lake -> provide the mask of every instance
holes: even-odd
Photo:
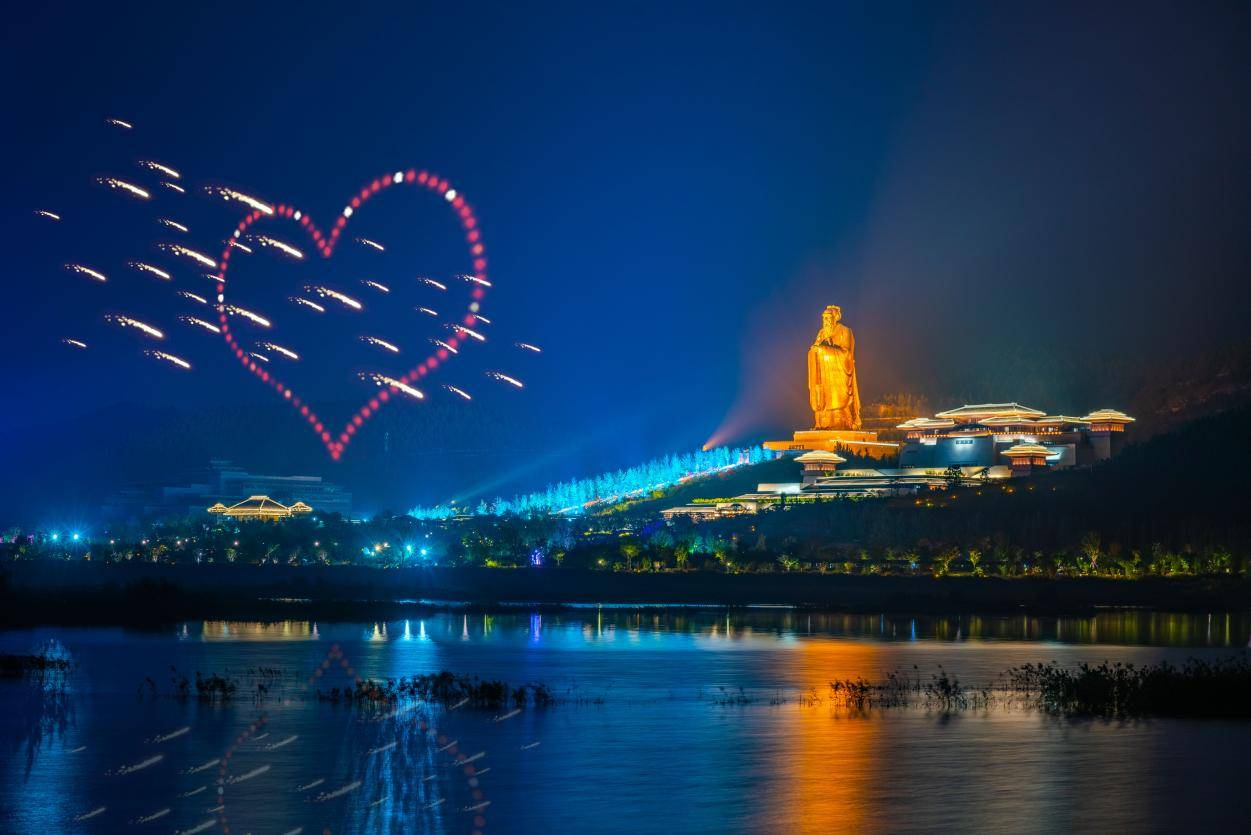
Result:
[[[855,713],[826,701],[831,679],[861,676],[875,681],[894,671],[926,680],[941,669],[971,686],[986,686],[1015,664],[1053,661],[1062,665],[1220,658],[1247,652],[1251,615],[1108,612],[1082,618],[918,617],[819,614],[771,608],[737,610],[589,607],[539,615],[522,609],[493,614],[447,612],[383,623],[196,621],[152,632],[112,628],[49,628],[0,632],[0,652],[27,653],[52,648],[77,664],[57,687],[36,677],[0,680],[0,828],[6,831],[253,832],[701,832],[1013,830],[1026,832],[1249,830],[1251,809],[1242,799],[1251,723],[1160,719],[1125,722],[1065,719],[1008,706],[948,713],[916,706]],[[349,673],[376,679],[442,671],[551,687],[559,704],[519,712],[421,705],[389,714],[316,699],[315,690],[350,685]],[[243,691],[227,704],[175,697],[171,675],[233,676]],[[265,699],[252,697],[257,682],[269,687]]]

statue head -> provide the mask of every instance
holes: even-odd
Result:
[[[822,319],[823,328],[827,330],[831,329],[841,321],[841,308],[836,305],[829,305],[823,310]]]

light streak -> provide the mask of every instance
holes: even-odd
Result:
[[[170,808],[166,807],[150,815],[135,819],[135,823],[141,824],[150,822],[161,818],[167,815],[171,812]]]
[[[137,164],[147,169],[160,172],[174,179],[181,179],[181,173],[172,168],[157,162],[149,160],[139,160]]]
[[[220,763],[220,759],[212,759],[200,765],[184,770],[185,774],[197,773],[213,767]]]
[[[265,750],[272,751],[292,743],[299,738],[299,734],[294,734],[272,745],[266,746]]]
[[[391,292],[390,288],[376,281],[366,279],[362,279],[362,283],[383,293],[389,294]]]
[[[181,793],[177,796],[180,798],[184,798],[193,796],[203,792],[207,789],[207,786],[201,784],[201,786],[189,791]]]
[[[118,775],[126,775],[151,766],[164,760],[164,754],[157,754],[135,764],[120,767],[115,773]]]
[[[160,185],[164,186],[181,194],[185,194],[186,190],[182,187],[176,184],[165,181],[161,181]]]
[[[355,780],[332,792],[320,794],[313,800],[320,802],[336,798],[347,794],[359,788],[363,782],[359,780]]]
[[[177,293],[182,297],[202,305],[208,305],[208,300],[192,292],[184,290],[181,290]]]
[[[87,746],[86,745],[82,745],[78,747],[70,750],[69,749],[68,753],[78,753],[86,750]]]
[[[213,828],[217,822],[217,818],[211,818],[189,829],[176,831],[176,835],[198,835],[201,833]]]
[[[87,349],[88,345],[83,341],[71,338],[62,338],[60,341],[64,344],[82,349]]]
[[[184,233],[188,233],[189,229],[187,226],[167,218],[160,218],[157,222],[168,227]]]
[[[361,244],[375,249],[378,251],[385,251],[385,248],[380,244],[372,240],[363,237],[359,237],[355,240]]]
[[[171,274],[152,265],[142,262],[128,262],[128,266],[134,269],[154,275],[163,280],[168,281],[172,278]]]
[[[539,746],[541,744],[540,740],[521,746],[520,750],[530,750]]]
[[[95,178],[98,183],[114,190],[120,190],[125,192],[140,199],[149,199],[150,195],[147,191],[131,183],[116,178],[103,176]]]
[[[178,317],[178,320],[186,324],[198,327],[216,334],[220,334],[220,328],[216,325],[204,320],[191,316],[184,315]]]
[[[150,742],[158,743],[162,743],[189,733],[191,729],[190,726],[185,726],[174,731],[164,735],[159,735],[153,738]]]
[[[167,243],[159,243],[156,248],[193,260],[202,265],[215,269],[219,268],[217,262],[208,256],[202,253],[179,244]]]
[[[288,299],[294,303],[311,309],[319,313],[324,313],[326,308],[310,300],[299,297],[293,296]]]
[[[144,352],[147,356],[176,366],[185,370],[191,370],[192,366],[189,362],[182,358],[162,351],[149,349]]]
[[[257,235],[252,235],[249,239],[263,247],[273,248],[295,259],[301,260],[305,257],[302,251],[282,241],[267,236]]]
[[[425,397],[424,393],[400,380],[385,375],[369,372],[362,372],[359,375],[362,380],[373,382],[380,387],[386,386],[394,389],[416,399],[421,400]]]
[[[519,388],[525,388],[522,382],[508,375],[495,371],[486,371],[486,375],[492,378]]]
[[[157,339],[164,339],[164,333],[160,330],[139,320],[124,315],[106,314],[104,320],[123,328],[134,328],[151,337]]]
[[[475,331],[461,325],[454,324],[449,326],[457,332],[470,337],[481,342],[486,342],[486,337],[476,331]]]
[[[325,783],[325,778],[318,778],[307,784],[296,788],[297,793],[309,790]]]
[[[448,384],[444,384],[444,388],[468,401],[472,401],[472,397],[465,391],[455,386]]]
[[[441,340],[432,338],[430,341],[434,344],[444,349],[453,354],[458,354],[458,350],[451,345]]]
[[[61,217],[57,214],[47,210],[39,209],[34,210],[34,214],[56,221],[60,221]]]
[[[400,353],[399,347],[380,338],[372,336],[364,335],[359,337],[361,341],[384,349],[393,353]]]
[[[249,355],[262,362],[269,363],[270,361],[269,357],[259,353],[255,352],[249,352]]]
[[[399,742],[392,742],[384,745],[374,747],[367,751],[366,756],[370,756],[392,750],[396,748]]]
[[[489,287],[493,286],[489,281],[473,275],[465,274],[457,275],[457,277],[468,282],[478,284],[482,286]]]
[[[257,346],[275,352],[291,360],[296,361],[300,359],[299,355],[295,352],[283,346],[270,342],[258,342]]]
[[[440,315],[435,311],[426,307],[416,307],[415,310],[424,314],[429,315],[433,317],[437,317]]]
[[[80,815],[74,818],[75,823],[88,820],[103,814],[107,810],[107,806],[102,806],[88,812]]]
[[[205,192],[211,196],[217,196],[228,202],[233,201],[240,202],[255,210],[267,215],[274,215],[273,207],[256,198],[230,188],[217,186],[205,186]]]
[[[540,348],[534,345],[528,343],[522,342],[515,342],[516,347],[536,353],[540,353],[542,352]]]
[[[227,242],[229,246],[239,249],[246,253],[250,254],[254,251],[249,247],[245,245],[233,238],[229,238]]]
[[[87,276],[102,283],[107,282],[107,277],[98,271],[78,264],[64,264],[65,269]]]
[[[241,317],[259,326],[266,328],[271,327],[271,322],[262,316],[246,309],[232,305],[224,305],[224,309],[228,314]]]
[[[330,288],[319,285],[306,285],[305,290],[314,294],[322,298],[328,298],[334,300],[347,307],[358,311],[363,309],[363,305],[358,300]]]
[[[419,277],[418,280],[419,281],[442,291],[446,291],[448,286],[431,278],[425,277]]]
[[[109,117],[105,119],[106,123],[129,130],[134,128],[132,124],[116,118]]]
[[[272,766],[268,764],[257,767],[240,775],[231,777],[226,781],[230,784],[235,784],[249,780],[268,772]]]
[[[515,709],[504,714],[495,716],[492,720],[494,722],[501,722],[520,714],[520,709]]]
[[[473,313],[472,316],[477,320],[483,323],[488,325],[492,324],[491,320],[486,317],[476,313]]]

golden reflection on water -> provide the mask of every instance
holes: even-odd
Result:
[[[869,826],[867,801],[875,783],[883,778],[882,726],[820,703],[803,706],[791,703],[777,707],[779,728],[789,752],[776,759],[782,765],[777,773],[763,777],[775,784],[761,794],[769,799],[762,811],[773,822],[785,821],[787,830],[817,833],[864,830]],[[880,666],[878,650],[874,644],[822,639],[804,641],[799,651],[776,654],[777,663],[791,668],[778,674],[801,682],[810,694],[827,701],[831,679],[859,676]]]
[[[319,639],[316,624],[310,621],[251,622],[240,621],[203,621],[201,639],[205,641],[303,641]]]

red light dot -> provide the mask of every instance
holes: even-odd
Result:
[[[323,432],[324,428],[323,424],[319,421],[315,421],[314,426],[315,430],[320,433]]]
[[[467,235],[467,240],[471,242],[475,242],[479,240],[480,234],[478,230],[472,230]]]
[[[345,432],[340,434],[340,443],[346,443],[349,439],[349,435]]]
[[[484,294],[484,289],[480,286],[474,289],[472,293],[473,298],[478,299],[483,298]]]
[[[409,183],[413,182],[416,178],[416,172],[411,169],[406,172],[405,177],[405,181]]]
[[[324,443],[330,443],[331,437],[328,432],[321,431],[321,436]]]
[[[383,390],[378,394],[378,399],[383,402],[387,402],[390,398],[390,390]]]
[[[350,204],[354,208],[358,208],[360,205],[360,197],[353,197]],[[346,222],[346,220],[343,221]]]
[[[354,434],[356,428],[356,424],[351,424],[347,427],[346,431],[349,435]]]
[[[421,366],[416,370],[417,376],[423,376],[427,373],[427,369],[423,366]]]
[[[428,178],[427,172],[421,171],[417,177],[417,181],[422,184],[425,184]]]
[[[372,413],[370,407],[366,406],[361,409],[360,414],[361,417],[366,419],[369,418]]]
[[[474,267],[476,271],[481,272],[486,269],[486,260],[482,258],[477,258],[474,262]]]
[[[363,421],[362,417],[358,414],[352,418],[352,423],[356,426],[362,425]]]
[[[440,360],[446,360],[449,355],[447,350],[443,348],[438,348],[437,354]]]
[[[304,416],[308,416],[309,412],[309,408],[305,405],[300,407],[301,414]]]

